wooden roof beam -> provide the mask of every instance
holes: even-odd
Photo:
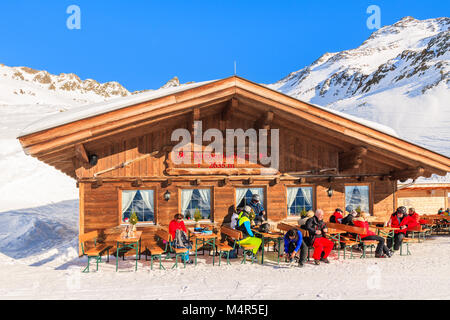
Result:
[[[236,111],[239,105],[239,101],[235,98],[233,98],[229,100],[229,102],[222,112],[222,119],[223,121],[227,121],[231,120],[233,112]]]
[[[423,167],[418,167],[414,168],[410,168],[403,170],[396,170],[391,172],[390,175],[390,180],[399,180],[403,182],[409,179],[415,179],[422,175],[424,175],[423,174],[425,170]]]
[[[86,150],[83,144],[77,144],[75,147],[75,155],[81,162],[85,163],[89,163],[89,158]]]

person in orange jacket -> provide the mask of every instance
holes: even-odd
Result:
[[[368,213],[362,212],[359,217],[353,220],[354,226],[366,229],[365,230],[365,234],[361,236],[361,240],[374,240],[379,242],[375,251],[375,257],[378,258],[391,257],[393,253],[385,244],[385,239],[382,237],[377,235],[369,229],[368,219],[370,215]]]

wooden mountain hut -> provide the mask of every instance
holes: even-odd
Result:
[[[79,187],[79,234],[95,230],[102,230],[118,226],[134,211],[139,217],[138,229],[149,235],[159,226],[166,226],[176,213],[182,213],[189,223],[197,213],[203,223],[221,224],[229,220],[233,208],[243,205],[254,194],[259,194],[266,211],[266,219],[273,221],[296,219],[302,211],[324,209],[327,218],[337,208],[358,208],[384,220],[396,209],[397,181],[435,174],[444,175],[450,171],[450,159],[400,138],[389,128],[301,101],[237,76],[224,79],[186,85],[149,92],[73,109],[46,118],[27,127],[18,138],[26,153],[56,168],[74,179]],[[211,142],[203,134],[209,129],[215,129],[225,137],[228,130],[242,130],[249,135],[242,146],[236,145],[245,149],[244,159],[235,156],[233,162],[205,162],[202,157],[194,159],[196,147],[202,153]],[[249,157],[250,130],[266,129],[259,138],[266,138],[272,151],[278,147],[279,157],[276,166],[263,164]],[[190,141],[183,153],[174,149],[179,142],[171,140],[176,129],[185,129],[194,136],[199,133],[203,139]],[[195,161],[191,163],[179,163],[173,159],[182,156]],[[279,140],[271,140],[276,131]]]

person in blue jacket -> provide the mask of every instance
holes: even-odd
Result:
[[[264,218],[265,210],[263,206],[260,201],[260,197],[259,194],[252,194],[252,199],[246,204],[251,207],[255,214],[255,218],[254,221],[256,225],[258,225],[262,224],[265,220]]]
[[[306,261],[307,249],[306,245],[303,240],[303,237],[301,231],[294,229],[290,229],[292,230],[287,231],[284,237],[284,245],[285,257],[288,257],[289,262],[293,262],[295,256],[299,256],[299,261],[298,263],[299,267],[303,267],[304,262]]]

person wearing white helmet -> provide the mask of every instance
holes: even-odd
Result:
[[[237,223],[238,221],[245,212],[249,217],[252,211],[252,210],[250,206],[244,206],[238,215],[236,212],[232,214],[231,220],[230,227],[234,229],[236,229]]]
[[[239,218],[237,222],[236,229],[242,232],[243,238],[242,240],[239,240],[240,245],[249,245],[253,246],[252,253],[255,257],[263,240],[255,236],[251,229],[251,222],[249,217],[252,210],[250,206],[245,206],[243,211],[239,214]]]
[[[266,220],[264,218],[265,212],[264,208],[260,202],[260,195],[258,194],[253,194],[251,200],[246,204],[252,208],[255,214],[255,218],[254,221],[257,226]]]

